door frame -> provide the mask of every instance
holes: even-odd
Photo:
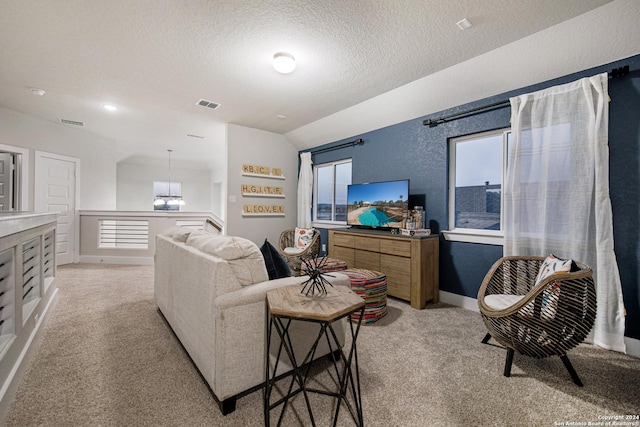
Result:
[[[79,206],[80,198],[79,194],[80,182],[80,159],[73,157],[37,150],[35,150],[35,160],[34,199],[34,211],[39,212],[45,212],[43,205],[42,190],[42,186],[38,187],[38,184],[46,180],[45,171],[43,164],[45,157],[63,161],[71,162],[75,164],[75,183],[74,206],[73,218],[74,222],[73,257],[72,263],[79,263],[80,226],[79,221]]]
[[[20,173],[20,182],[19,208],[20,211],[30,211],[29,186],[29,168],[30,162],[29,151],[31,150],[25,148],[2,144],[0,144],[0,151],[4,151],[22,155],[21,156]]]

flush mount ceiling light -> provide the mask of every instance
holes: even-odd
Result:
[[[273,66],[275,70],[281,73],[286,74],[290,73],[295,70],[296,66],[295,57],[291,54],[284,52],[279,52],[273,55]]]
[[[117,109],[117,107],[113,105],[109,104],[106,104],[102,106],[109,111],[116,111]]]
[[[43,90],[35,88],[29,88],[30,93],[37,96],[43,96],[46,92]]]

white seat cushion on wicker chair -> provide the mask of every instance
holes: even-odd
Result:
[[[503,310],[508,308],[521,301],[524,297],[523,295],[501,294],[492,294],[490,295],[486,295],[484,299],[485,303],[493,310]]]
[[[305,248],[297,248],[291,247],[287,247],[282,250],[285,252],[285,253],[291,255],[295,255],[299,254],[303,252]]]

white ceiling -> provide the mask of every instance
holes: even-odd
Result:
[[[188,0],[1,0],[0,5],[0,105],[57,123],[60,118],[85,122],[84,131],[118,142],[118,160],[135,157],[166,158],[166,149],[173,148],[173,159],[199,162],[215,168],[222,160],[226,122],[279,133],[291,132],[371,98],[523,38],[605,4],[612,0],[323,0]],[[290,52],[297,58],[297,69],[290,75],[279,75],[271,66],[272,55],[280,50]],[[222,104],[216,111],[194,105],[202,98]],[[467,17],[474,26],[462,32],[455,22]],[[33,96],[28,90],[33,87],[47,91],[43,97]],[[118,111],[109,113],[102,106],[107,102],[118,106]],[[190,137],[186,134],[202,135],[204,139]]]

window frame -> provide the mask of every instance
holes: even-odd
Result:
[[[449,168],[448,191],[448,214],[449,230],[443,231],[444,236],[446,240],[453,241],[497,245],[503,245],[504,241],[503,220],[504,194],[502,190],[505,181],[506,175],[509,136],[511,132],[511,128],[502,128],[493,130],[480,132],[463,136],[451,138],[449,141]],[[457,144],[492,136],[502,136],[502,160],[500,204],[500,230],[491,230],[467,228],[455,228],[455,222],[456,162],[456,148]]]
[[[339,227],[343,227],[347,225],[347,221],[326,220],[317,218],[318,212],[318,168],[331,167],[332,169],[333,182],[332,189],[332,217],[335,216],[336,203],[335,198],[335,188],[336,166],[339,165],[348,163],[352,165],[352,158],[343,159],[319,164],[313,166],[313,190],[312,199],[313,201],[312,206],[313,210],[312,221],[313,225],[320,225],[324,228],[331,228],[332,226]]]

